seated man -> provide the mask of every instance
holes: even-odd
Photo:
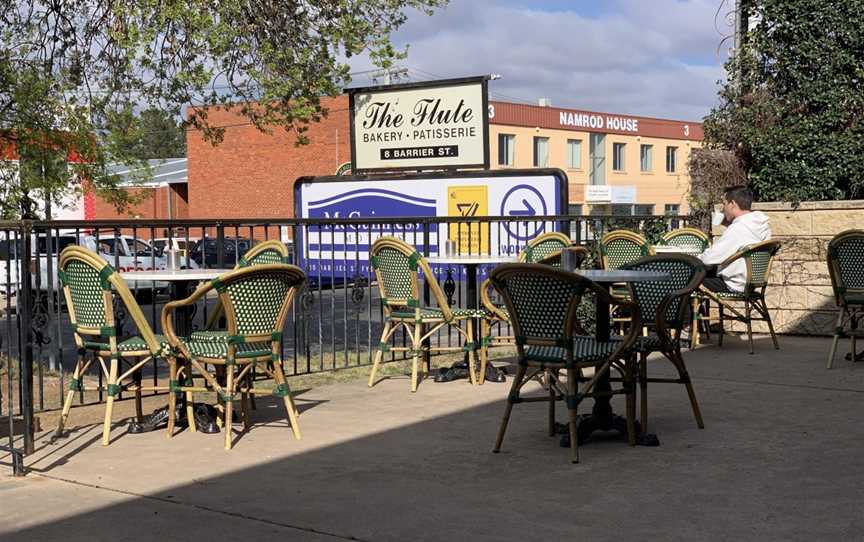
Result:
[[[723,204],[724,224],[727,228],[720,238],[716,239],[711,247],[702,253],[699,257],[703,263],[709,266],[720,264],[744,246],[769,240],[771,236],[767,215],[759,211],[751,211],[753,197],[752,193],[747,187],[738,185],[727,188],[724,193]],[[717,292],[730,291],[741,292],[745,289],[746,275],[746,263],[742,258],[717,271],[717,277],[707,277],[702,284],[708,289]]]

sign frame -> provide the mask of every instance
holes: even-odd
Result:
[[[347,89],[349,96],[349,112],[352,173],[358,174],[388,172],[413,171],[445,170],[452,173],[455,169],[463,169],[478,168],[484,170],[489,170],[490,161],[489,122],[488,112],[489,108],[488,87],[489,75],[476,76],[390,85],[383,85],[351,88]],[[482,100],[482,109],[480,113],[482,120],[483,162],[472,164],[451,164],[443,163],[424,166],[397,166],[381,168],[358,168],[356,162],[355,99],[358,94],[396,92],[406,90],[431,89],[463,85],[477,83],[481,84]]]

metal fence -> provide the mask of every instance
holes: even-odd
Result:
[[[590,245],[609,229],[632,229],[655,241],[665,232],[688,223],[685,216],[547,216],[500,218],[483,217],[459,218],[167,220],[16,222],[0,222],[0,311],[3,328],[0,332],[0,412],[9,433],[0,449],[11,454],[14,472],[23,473],[23,456],[33,451],[34,412],[61,408],[68,381],[76,362],[76,349],[64,300],[58,291],[57,256],[69,244],[81,244],[95,251],[120,271],[166,268],[166,248],[179,250],[181,267],[231,268],[255,242],[277,238],[288,245],[291,261],[307,271],[307,287],[295,303],[283,333],[283,356],[286,375],[298,375],[370,365],[382,331],[382,307],[368,264],[368,248],[381,235],[392,235],[414,245],[425,257],[443,254],[445,240],[453,240],[461,254],[517,254],[531,238],[549,230],[568,233],[574,243]],[[166,283],[136,281],[129,283],[153,329],[157,330],[162,307],[171,297]],[[432,269],[452,305],[461,307],[478,301],[469,299],[465,268],[458,265],[436,265]],[[216,300],[210,299],[199,305],[192,318],[192,329],[203,329]],[[102,375],[97,366],[89,376],[101,390],[78,398],[81,405],[103,401]],[[155,362],[142,376],[156,381],[166,377]],[[458,338],[444,331],[432,340],[452,342]],[[124,307],[116,306],[122,329]],[[480,267],[480,280],[489,269]],[[407,341],[398,335],[393,340]],[[16,431],[24,436],[16,440]]]

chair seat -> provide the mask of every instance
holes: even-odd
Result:
[[[227,359],[227,354],[229,342],[229,334],[225,331],[196,331],[187,339],[180,339],[193,356],[214,359]],[[236,344],[236,359],[270,356],[272,352],[270,341],[260,342],[242,343]]]
[[[117,346],[118,352],[124,352],[151,351],[145,340],[139,336],[133,336],[118,342]],[[106,352],[110,351],[110,344],[97,341],[84,341],[85,348]],[[155,335],[156,340],[159,342],[161,351],[158,355],[163,355],[169,353],[171,348],[165,335]]]
[[[603,361],[609,357],[619,345],[621,337],[614,337],[608,342],[597,341],[594,337],[579,336],[574,338],[574,346],[573,359],[574,363],[598,362]],[[566,367],[566,351],[564,347],[552,346],[527,346],[525,350],[525,362],[540,362],[540,364],[560,364]],[[537,363],[528,363],[533,366]]]
[[[481,309],[459,309],[455,308],[451,309],[454,319],[458,319],[481,318],[485,316],[486,312]],[[420,307],[420,314],[421,321],[432,320],[444,320],[444,316],[442,310],[434,307]],[[391,318],[398,319],[406,319],[415,320],[416,316],[414,308],[404,310],[394,310],[391,314]]]

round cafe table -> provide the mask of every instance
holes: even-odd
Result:
[[[466,267],[466,309],[478,309],[478,294],[477,281],[478,269],[480,265],[493,265],[518,261],[518,257],[514,255],[474,254],[476,255],[444,255],[430,256],[425,259],[430,264],[448,266],[461,265]],[[452,381],[457,378],[467,377],[467,362],[468,358],[467,353],[464,361],[456,364],[435,381],[442,382]],[[493,382],[503,382],[505,378],[502,372],[489,363],[486,369],[485,380]],[[478,325],[473,321],[469,324],[473,326],[474,335],[476,343],[480,342]]]
[[[626,421],[623,417],[615,415],[611,406],[611,395],[596,397],[591,414],[583,416],[578,427],[577,438],[580,444],[586,441],[592,432],[615,430],[623,434],[627,434]],[[608,270],[588,270],[576,269],[574,272],[600,285],[608,287],[618,283],[627,283],[661,281],[671,279],[669,273],[652,271]],[[604,300],[595,297],[596,312],[595,337],[598,341],[606,342],[610,340],[610,305]],[[650,445],[659,445],[656,435],[642,433],[637,424],[637,444]],[[612,390],[608,372],[599,378],[595,386],[595,390],[600,392]],[[569,437],[569,433],[564,434]]]

